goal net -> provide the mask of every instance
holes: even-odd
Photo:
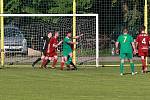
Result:
[[[4,17],[4,42],[5,60],[5,64],[30,64],[36,60],[37,58],[41,57],[41,52],[43,45],[43,37],[49,33],[50,32],[54,33],[55,32],[59,32],[59,36],[58,41],[62,40],[65,36],[67,31],[71,30],[72,32],[73,26],[73,16],[76,16],[76,35],[84,34],[83,35],[83,36],[76,40],[78,43],[75,50],[76,52],[76,60],[77,65],[90,66],[98,66],[99,51],[98,28],[98,14],[74,14],[76,15],[70,14],[2,14],[0,15]],[[60,62],[62,54],[62,46],[61,44],[58,48],[58,62]]]

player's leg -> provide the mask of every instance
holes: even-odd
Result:
[[[48,58],[45,64],[46,67],[48,64],[49,62],[50,64],[50,60]]]
[[[70,67],[67,63],[67,56],[63,56],[65,57],[62,57],[61,66],[61,70],[65,69],[64,68],[65,62],[66,64],[68,69],[66,70],[70,69]]]
[[[146,56],[144,52],[141,50],[137,51],[139,52],[139,56],[141,57],[142,67],[142,73],[145,73],[144,69],[146,68],[146,61],[145,57],[146,59],[145,55]],[[148,56],[148,53],[147,54]]]
[[[133,76],[135,73],[135,67],[133,61],[133,54],[131,53],[127,53],[127,58],[129,59],[130,63],[131,71]]]
[[[41,59],[41,57],[37,58],[32,64],[32,67],[34,67],[36,63],[38,63]]]
[[[58,58],[56,54],[53,58],[53,61],[52,68],[55,68],[57,63],[57,60]]]
[[[123,75],[124,73],[124,60],[126,55],[124,54],[126,53],[120,53],[120,75]]]
[[[63,50],[63,55],[61,65],[61,69],[65,68],[64,67],[65,62],[66,64],[68,69],[70,69],[70,68],[69,64],[70,66],[67,56],[68,58],[68,56],[70,52],[71,51]]]
[[[46,57],[46,58],[43,63],[43,67],[46,68],[47,68],[47,64],[51,61],[52,58],[50,57]]]
[[[141,56],[142,68],[142,73],[145,73],[144,68],[145,70],[146,64],[146,60],[144,56]]]
[[[121,59],[120,66],[120,75],[123,75],[124,73],[124,59]]]
[[[61,57],[61,70],[65,69],[64,68],[65,62],[65,57]],[[66,59],[67,61],[67,58]]]
[[[73,66],[72,70],[77,70],[77,68],[72,61],[72,54],[71,52],[68,56],[68,58],[69,64]]]
[[[42,57],[41,68],[46,68],[46,65],[48,58],[46,55],[43,59]]]
[[[146,63],[146,59],[148,56],[148,52],[149,51],[145,52],[145,57],[144,55],[145,62],[145,66],[144,71],[147,72],[148,68],[147,64]]]

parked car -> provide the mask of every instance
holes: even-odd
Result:
[[[22,32],[20,31],[18,27],[9,26],[5,26],[7,27],[4,27],[4,50],[6,54],[9,53],[15,53],[24,54],[24,55],[28,54],[27,41],[24,36]]]

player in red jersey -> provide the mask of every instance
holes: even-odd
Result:
[[[137,36],[136,41],[136,48],[138,48],[138,54],[141,58],[142,64],[142,72],[145,73],[147,71],[146,58],[148,55],[148,47],[150,43],[150,39],[148,35],[145,31],[145,26],[142,26],[140,32],[141,33]]]
[[[41,67],[45,67],[46,68],[47,61],[50,60],[50,61],[53,60],[52,68],[55,68],[55,66],[57,62],[58,57],[57,54],[57,48],[62,42],[61,40],[58,44],[58,36],[59,36],[58,32],[55,32],[55,33],[54,37],[52,37],[48,45],[46,56],[42,61],[42,63]]]

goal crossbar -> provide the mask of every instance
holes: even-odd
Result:
[[[37,16],[42,16],[46,17],[53,16],[94,16],[98,17],[98,14],[0,14],[0,16],[9,17],[14,17],[12,16],[17,17],[25,17],[23,16],[27,17],[30,16],[28,17]]]

